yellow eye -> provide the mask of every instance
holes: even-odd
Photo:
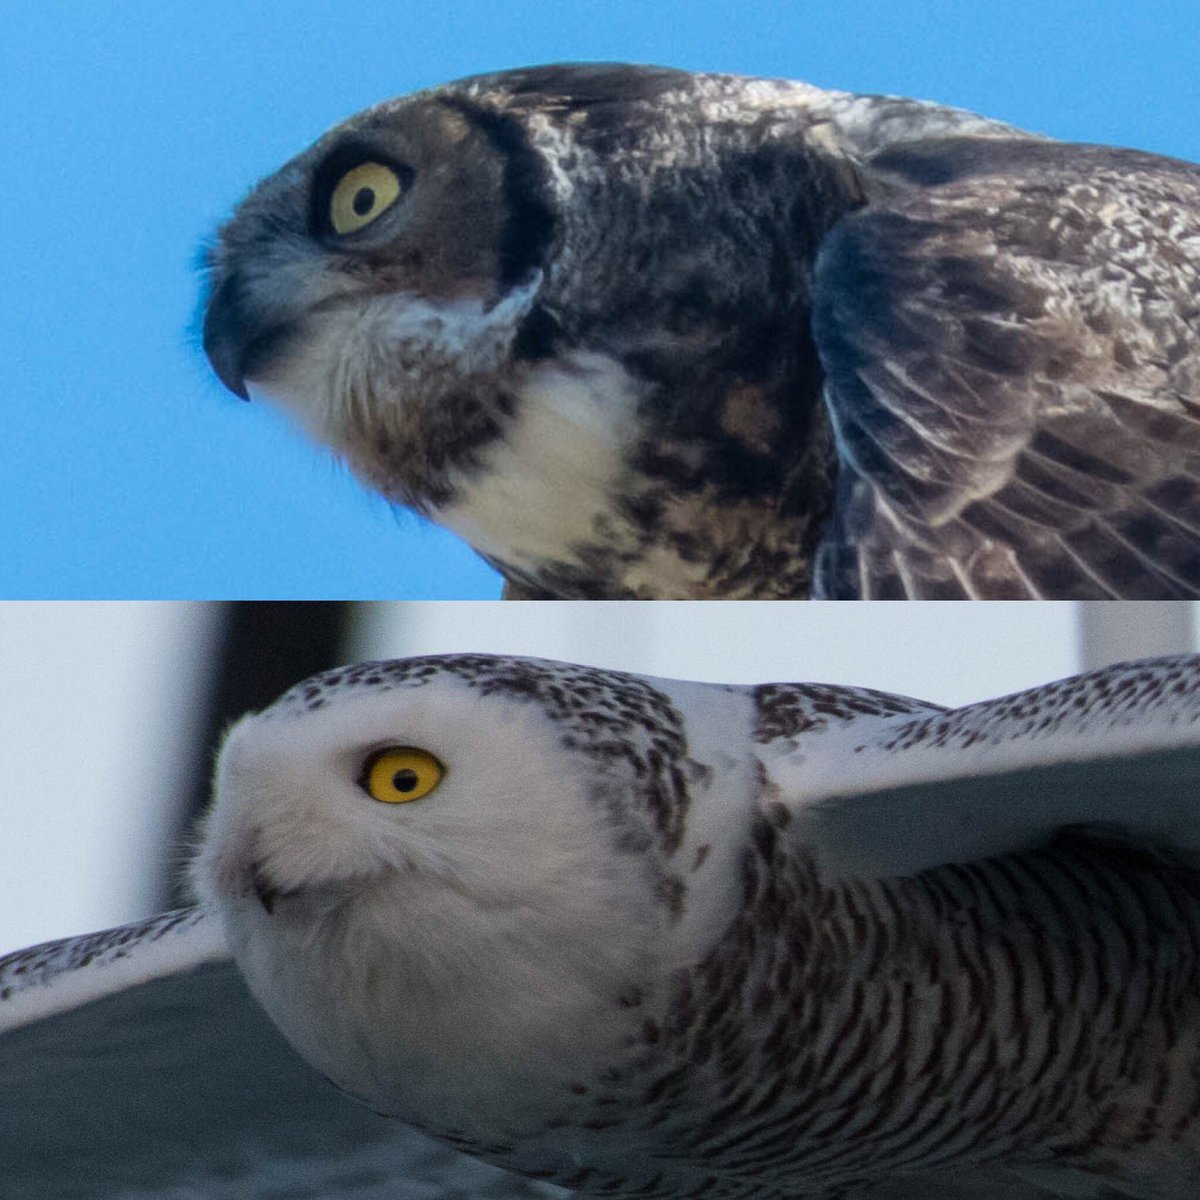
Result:
[[[402,189],[401,179],[392,168],[376,162],[364,162],[345,173],[334,188],[330,202],[330,221],[335,232],[340,235],[353,233],[370,224],[395,203]]]
[[[361,784],[371,797],[383,803],[403,803],[424,797],[439,784],[444,774],[443,766],[434,756],[423,750],[407,747],[386,749],[375,754],[366,762]]]

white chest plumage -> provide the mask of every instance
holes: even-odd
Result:
[[[184,1040],[212,1027],[213,1011],[187,1006],[218,951],[217,920],[251,989],[300,1055],[345,1091],[476,1156],[582,1192],[674,1199],[771,1200],[800,1195],[859,1200],[1046,1200],[1051,1197],[1193,1200],[1200,1177],[1200,875],[1196,874],[1200,660],[1193,656],[1126,665],[954,711],[860,689],[801,684],[695,685],[501,655],[452,655],[350,666],[307,681],[230,733],[195,873],[202,909],[0,958],[0,1019],[26,1024],[97,996],[165,985],[164,1001],[194,1021]],[[379,756],[439,762],[418,796],[389,794],[418,780],[374,771]],[[252,1106],[250,1140],[265,1128],[278,1146],[292,1127],[274,1095]],[[0,1079],[11,1080],[20,1040],[0,1042]],[[0,1109],[0,1149],[16,1145],[10,1114]]]
[[[633,533],[622,522],[614,504],[638,427],[636,408],[644,387],[614,357],[581,351],[546,364],[538,363],[518,373],[516,417],[484,455],[482,469],[461,487],[458,500],[433,515],[483,554],[528,572],[569,557],[572,548],[599,542],[626,544]]]

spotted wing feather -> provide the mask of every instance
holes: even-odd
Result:
[[[810,846],[827,876],[904,876],[944,863],[965,862],[1040,845],[1065,827],[1094,826],[1195,862],[1200,856],[1200,656],[1184,656],[1122,664],[1004,697],[952,710],[870,715],[813,733],[775,729],[761,748],[772,791],[788,808],[798,837]]]
[[[826,378],[825,393],[841,461],[835,514],[817,556],[815,591],[834,598],[1172,598],[1200,594],[1200,222],[1200,167],[1125,150],[1020,140],[954,138],[886,149],[867,166],[884,196],[839,224],[822,249],[815,276],[814,327]]]

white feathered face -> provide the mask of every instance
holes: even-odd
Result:
[[[503,1096],[479,1096],[530,1075],[534,1091],[613,1062],[634,1014],[625,1001],[661,977],[667,930],[680,921],[685,888],[673,864],[685,856],[684,815],[713,773],[690,758],[681,718],[666,696],[637,678],[528,660],[457,657],[362,665],[319,677],[233,728],[220,755],[215,798],[193,874],[198,894],[223,913],[231,947],[255,994],[293,1044],[334,1082],[385,1110],[432,1127],[454,1124],[462,1107],[484,1112]],[[460,1107],[459,1086],[473,1098]]]
[[[599,822],[587,820],[588,808],[578,774],[565,769],[564,755],[537,709],[500,705],[451,684],[345,695],[324,709],[295,716],[273,710],[244,719],[229,735],[221,757],[215,802],[202,855],[202,873],[223,905],[261,905],[285,914],[289,900],[335,907],[346,896],[416,875],[421,887],[459,886],[486,903],[500,903],[512,891],[526,892],[544,874],[554,875],[554,855],[593,848]]]

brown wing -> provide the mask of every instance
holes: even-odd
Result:
[[[869,166],[887,195],[838,224],[821,251],[814,286],[814,325],[840,460],[836,511],[817,555],[815,594],[831,597],[995,598],[1180,598],[1200,595],[1200,167],[1130,151],[1053,143],[962,138],[911,145],[879,155]]]

